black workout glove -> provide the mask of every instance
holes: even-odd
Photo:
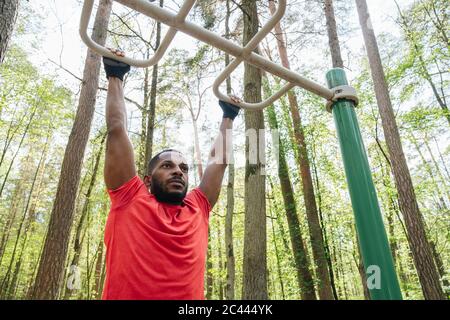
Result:
[[[108,79],[111,77],[116,77],[123,81],[123,79],[124,75],[130,71],[130,65],[127,64],[122,62],[105,57],[103,57],[104,68]]]
[[[226,101],[219,100],[219,104],[223,111],[223,118],[229,118],[232,120],[234,120],[239,113],[240,109],[240,108],[230,103],[224,102]]]

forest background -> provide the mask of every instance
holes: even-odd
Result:
[[[91,58],[77,33],[82,1],[19,1],[16,22],[4,60],[0,65],[0,298],[5,299],[43,298],[62,299],[100,299],[105,274],[103,232],[110,204],[102,177],[106,131],[104,113],[107,82],[98,57]],[[280,25],[259,46],[260,53],[278,63],[283,63],[283,41],[291,69],[320,83],[325,83],[325,73],[333,66],[339,66],[334,39],[338,41],[342,67],[346,70],[350,82],[359,92],[360,104],[356,110],[403,296],[407,299],[449,298],[450,236],[450,145],[448,100],[449,92],[449,3],[444,0],[400,0],[367,1],[380,55],[402,149],[393,149],[388,143],[391,132],[387,131],[383,110],[372,76],[374,65],[368,57],[357,10],[363,1],[335,0],[291,0]],[[258,115],[245,114],[236,119],[234,135],[236,163],[227,171],[219,201],[211,214],[205,290],[207,299],[256,298],[285,299],[368,299],[349,194],[333,118],[326,110],[324,100],[296,87],[292,92]],[[133,69],[124,84],[128,113],[128,131],[134,146],[139,174],[144,175],[146,161],[159,150],[172,147],[182,151],[191,162],[190,178],[191,188],[198,184],[221,119],[221,111],[211,89],[211,83],[231,58],[221,52],[179,33],[157,68]],[[111,0],[96,1],[94,12],[101,6],[103,17],[97,16],[97,36],[111,47],[120,47],[130,56],[144,58],[152,55],[168,28],[115,3],[111,9]],[[270,1],[204,0],[199,2],[187,18],[240,44],[248,35],[252,11],[257,9],[260,26],[271,16]],[[282,143],[280,158],[274,159],[272,136],[266,132],[267,162],[261,179],[252,190],[246,163],[245,135],[250,119],[257,120],[259,128],[278,129]],[[243,64],[232,76],[227,86],[228,91],[240,97],[249,97],[245,84]],[[396,155],[404,155],[413,186],[399,184]],[[268,96],[280,87],[280,80],[263,73],[261,83],[261,96]],[[413,194],[419,209],[412,216],[401,200],[404,194]],[[158,3],[177,13],[182,1],[165,0]],[[48,271],[52,261],[61,267]],[[255,271],[255,284],[248,275]],[[250,208],[262,208],[257,215]]]

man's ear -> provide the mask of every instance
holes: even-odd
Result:
[[[145,176],[144,177],[144,183],[150,191],[152,177],[147,175]]]

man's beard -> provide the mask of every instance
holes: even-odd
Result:
[[[159,202],[162,202],[172,204],[181,204],[186,195],[187,191],[187,186],[185,186],[184,190],[181,192],[168,192],[158,180],[152,179],[151,188],[150,186],[151,192],[156,198]]]

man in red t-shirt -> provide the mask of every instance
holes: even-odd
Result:
[[[111,207],[105,230],[106,258],[106,276],[102,299],[187,299],[191,300],[204,299],[204,282],[205,260],[207,250],[209,213],[216,202],[218,198],[231,147],[231,140],[226,133],[232,129],[233,120],[238,115],[239,107],[220,101],[219,103],[224,113],[219,135],[211,151],[208,163],[199,186],[188,193],[188,164],[181,153],[172,149],[164,150],[153,157],[149,163],[147,174],[142,181],[137,175],[135,167],[133,149],[127,134],[126,113],[123,90],[123,76],[131,69],[128,65],[104,57],[104,66],[109,83],[106,105],[106,120],[108,133],[104,174],[105,181],[111,201]],[[116,55],[123,56],[123,52],[113,51]],[[233,101],[240,101],[233,97]]]

